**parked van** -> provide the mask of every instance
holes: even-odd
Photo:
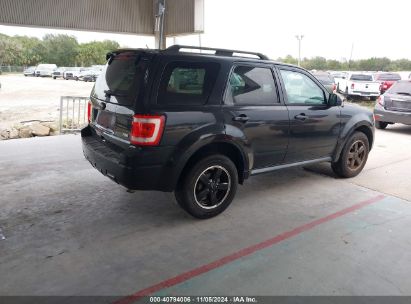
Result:
[[[36,68],[35,72],[35,76],[38,77],[52,77],[52,73],[57,69],[57,65],[55,64],[39,64]]]

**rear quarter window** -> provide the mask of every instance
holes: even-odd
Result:
[[[218,63],[211,62],[207,63],[179,62],[172,62],[167,65],[163,73],[160,84],[157,104],[168,105],[201,105],[207,103],[210,94],[214,86],[220,67]]]

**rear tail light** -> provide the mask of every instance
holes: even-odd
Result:
[[[165,116],[161,115],[142,115],[138,114],[133,116],[133,120],[132,125],[130,137],[130,143],[135,145],[154,146],[158,145],[161,139],[163,133],[165,122]]]
[[[381,96],[379,96],[377,100],[378,104],[379,104],[384,107],[385,106],[384,97],[382,94]]]
[[[89,124],[91,121],[91,115],[92,109],[92,105],[91,101],[88,101],[87,106],[87,117]]]
[[[351,85],[351,89],[354,89],[355,85],[353,82]]]

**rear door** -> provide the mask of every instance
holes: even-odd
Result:
[[[282,163],[287,149],[289,124],[288,113],[286,106],[280,102],[279,92],[276,78],[270,65],[259,64],[237,63],[233,68],[231,72],[228,85],[226,90],[224,111],[226,127],[230,133],[237,133],[239,137],[242,137],[244,144],[250,148],[254,157],[253,169],[266,167]]]
[[[289,144],[287,154],[285,158],[285,163],[289,163],[317,159],[331,156],[336,146],[340,131],[340,117],[341,111],[340,107],[332,107],[328,106],[328,100],[329,94],[321,86],[315,78],[305,71],[296,68],[280,67],[280,73],[282,80],[283,95],[288,109],[290,120],[290,127]]]

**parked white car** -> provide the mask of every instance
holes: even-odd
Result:
[[[351,72],[349,73],[345,73],[335,79],[337,86],[337,91],[342,93],[349,97],[355,96],[368,97],[372,100],[376,100],[379,95],[380,97],[380,83],[373,80],[372,74],[363,73],[359,72]]]
[[[57,69],[57,65],[55,64],[39,64],[36,68],[35,72],[35,76],[38,77],[52,77],[52,73]]]
[[[78,80],[80,79],[81,73],[88,69],[81,67],[71,67],[69,68],[68,68],[64,71],[63,78],[67,80],[71,79]]]

